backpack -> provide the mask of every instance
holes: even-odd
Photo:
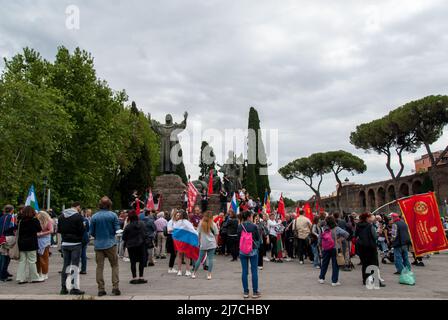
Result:
[[[324,231],[321,236],[322,249],[326,251],[326,250],[330,250],[334,248],[335,248],[335,242],[333,238],[331,229],[328,229]]]
[[[251,232],[247,232],[247,231],[243,224],[241,224],[243,231],[242,229],[240,240],[240,250],[242,253],[247,255],[251,253],[253,248],[253,236]]]

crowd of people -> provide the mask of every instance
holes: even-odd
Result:
[[[130,263],[131,284],[140,285],[148,282],[144,277],[145,269],[155,265],[156,260],[168,259],[168,273],[195,278],[200,276],[201,265],[207,280],[212,280],[215,254],[227,256],[231,262],[241,261],[243,296],[249,298],[248,278],[251,274],[253,299],[261,296],[258,284],[258,271],[263,270],[264,262],[281,263],[296,260],[300,266],[308,260],[313,267],[320,270],[318,283],[324,284],[330,264],[332,269],[331,286],[341,286],[339,270],[351,272],[355,267],[352,261],[356,255],[360,259],[362,284],[366,284],[371,274],[366,272],[367,267],[390,263],[395,264],[397,276],[406,268],[411,269],[408,251],[413,252],[408,227],[398,213],[374,215],[370,213],[315,213],[311,221],[302,209],[294,213],[267,212],[265,207],[241,190],[239,194],[239,207],[236,213],[226,202],[220,213],[212,213],[203,202],[189,213],[181,206],[168,212],[153,210],[122,210],[118,214],[112,211],[112,202],[107,196],[100,199],[97,212],[93,216],[91,210],[82,209],[81,203],[75,202],[58,216],[52,212],[36,211],[30,206],[15,208],[10,205],[5,206],[0,217],[0,282],[12,281],[13,276],[9,271],[10,259],[18,259],[18,266],[15,277],[18,284],[45,282],[48,278],[51,247],[58,244],[63,260],[60,294],[82,295],[79,276],[87,273],[87,246],[93,241],[95,255],[98,296],[107,295],[104,277],[104,261],[108,259],[112,272],[112,295],[120,295],[119,280],[119,258]],[[193,258],[190,252],[175,240],[181,230],[195,230],[189,237],[197,237],[198,255]],[[413,266],[424,267],[422,258],[414,256]],[[385,286],[384,280],[380,278],[380,286]],[[447,221],[442,220],[447,230]]]

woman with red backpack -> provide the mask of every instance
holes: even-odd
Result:
[[[242,222],[238,227],[238,237],[240,245],[240,259],[242,267],[242,273],[243,297],[248,298],[249,296],[248,277],[249,261],[250,263],[252,279],[253,299],[261,297],[258,288],[258,248],[260,245],[260,238],[257,226],[253,223],[252,216],[252,212],[248,211],[242,212]]]
[[[338,250],[341,250],[341,241],[345,240],[349,237],[349,233],[341,228],[337,226],[334,216],[328,216],[325,220],[325,224],[324,231],[320,234],[319,239],[319,247],[321,248],[322,256],[322,263],[321,270],[319,278],[319,284],[325,284],[325,278],[328,267],[331,259],[332,265],[332,287],[339,286],[342,284],[338,281],[339,273],[339,267],[337,259]]]

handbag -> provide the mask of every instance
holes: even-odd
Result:
[[[9,248],[9,255],[10,259],[15,260],[19,260],[20,256],[20,253],[18,244],[20,227],[20,221],[18,224],[18,227],[16,235],[16,241],[14,244],[10,250]]]
[[[337,251],[336,258],[338,267],[339,266],[345,266],[345,258],[342,252],[342,245],[342,241],[339,240],[338,242],[339,244],[339,248],[341,251]]]

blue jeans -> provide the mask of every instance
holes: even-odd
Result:
[[[252,255],[254,256],[249,256],[240,254],[240,259],[242,267],[242,281],[244,293],[247,294],[249,293],[248,283],[249,261],[250,261],[251,272],[252,278],[252,288],[254,293],[258,293],[258,254]]]
[[[202,260],[205,254],[207,254],[206,263],[204,264],[208,266],[208,272],[211,273],[213,269],[213,263],[215,251],[217,249],[213,248],[215,249],[204,250],[200,250],[199,257],[195,264],[193,271],[196,272],[199,268]]]
[[[8,267],[10,262],[10,258],[9,255],[0,255],[0,280],[4,280],[8,279]]]
[[[87,270],[87,245],[83,245],[82,247],[81,254],[81,272],[86,272]]]
[[[312,252],[314,257],[313,266],[314,267],[320,266],[320,258],[319,254],[318,243],[316,242],[315,244],[311,244],[311,246]]]
[[[323,250],[322,255],[322,264],[319,279],[325,280],[325,276],[327,272],[330,261],[331,259],[332,265],[332,283],[337,283],[338,281],[339,271],[339,267],[337,263],[336,255],[337,253],[336,249],[333,249],[329,250]]]
[[[381,252],[384,253],[388,251],[388,247],[385,240],[381,240],[383,241],[378,241],[378,246]]]
[[[407,267],[410,271],[411,267],[408,256],[408,246],[402,246],[400,247],[395,247],[394,250],[394,261],[397,272],[401,273],[404,267]]]

